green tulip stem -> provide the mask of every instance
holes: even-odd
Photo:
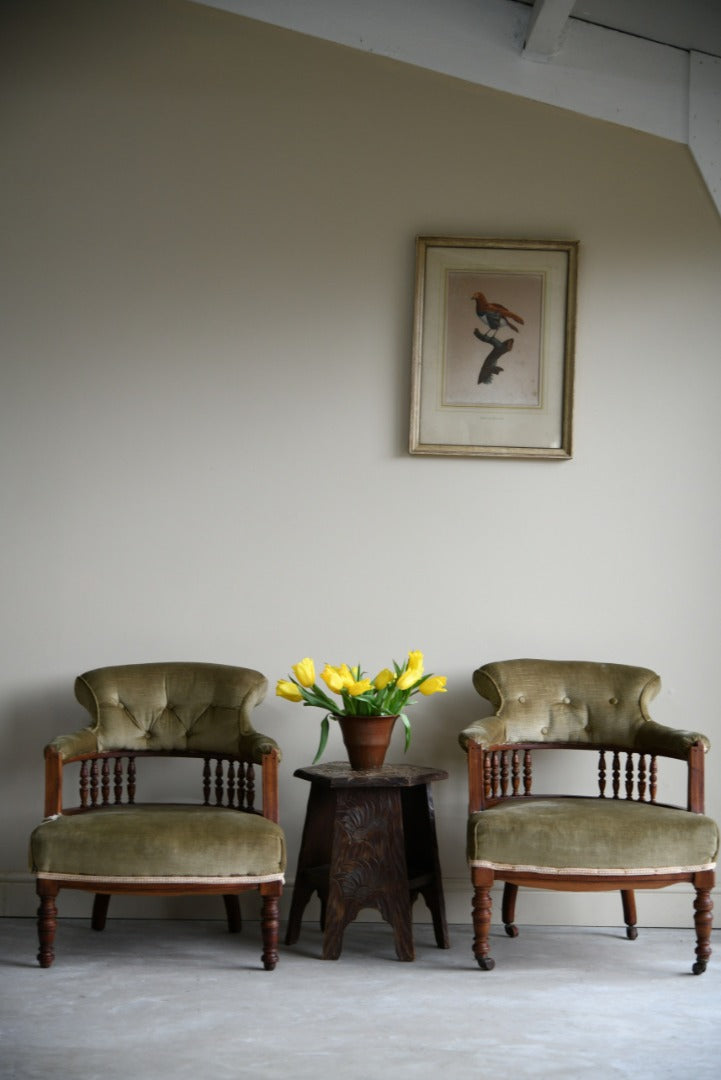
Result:
[[[411,742],[411,726],[409,718],[405,713],[401,713],[400,718],[403,723],[405,731],[405,743],[404,752],[407,752]]]
[[[321,758],[325,750],[327,744],[329,733],[329,716],[325,715],[321,721],[321,728],[319,746],[313,761],[314,766]]]

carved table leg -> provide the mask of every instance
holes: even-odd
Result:
[[[492,907],[492,902],[490,892],[493,882],[493,871],[475,869],[473,873],[474,890],[473,907],[473,920],[474,934],[473,951],[477,961],[482,970],[492,970],[495,966],[495,961],[490,957],[488,940],[490,931]]]
[[[292,945],[296,943],[299,937],[303,913],[313,894],[314,889],[305,879],[300,869],[294,885],[286,932],[285,945]],[[321,918],[321,927],[324,922]]]
[[[295,880],[286,930],[285,945],[296,944],[300,934],[303,914],[314,893],[318,891],[321,903],[321,929],[325,930],[325,917],[327,902],[327,889],[314,879],[312,884],[308,873],[312,868],[329,864],[334,801],[334,794],[313,783],[311,787],[299,853]]]
[[[419,891],[424,899],[432,917],[435,939],[437,947],[446,949],[450,947],[445,910],[444,898],[439,878],[433,884],[421,887]]]
[[[411,908],[419,893],[423,898],[432,916],[436,945],[440,948],[450,948],[435,823],[434,807],[430,783],[401,790],[405,852],[409,876],[413,877],[417,874],[426,879],[410,894]]]
[[[39,950],[37,958],[41,967],[46,968],[51,966],[55,957],[53,945],[57,924],[57,909],[55,901],[59,891],[59,886],[57,882],[38,879],[36,887],[40,902],[37,919],[39,942]]]
[[[320,914],[319,923],[321,931],[324,932],[325,930],[327,914],[327,899],[328,895],[327,888],[322,888],[318,890],[320,902]]]
[[[712,903],[710,888],[697,887],[694,901],[695,921],[697,944],[695,952],[697,958],[692,969],[693,973],[697,975],[705,971],[712,952],[710,943],[711,939],[713,901]]]
[[[261,957],[265,970],[273,970],[278,962],[279,918],[279,899],[281,894],[282,886],[279,881],[264,884],[259,887],[262,899],[261,926],[263,949]]]
[[[400,792],[396,789],[369,788],[361,790],[338,790],[333,833],[333,841],[323,951],[323,959],[336,959],[340,956],[344,929],[363,908],[376,908],[393,929],[397,957],[403,961],[412,961],[414,957],[411,917],[411,907],[404,845]]]
[[[629,940],[636,940],[638,933],[636,926],[637,918],[634,890],[621,890],[621,894],[624,917],[626,928],[626,935]]]
[[[107,914],[111,895],[99,893],[95,895],[93,905],[91,923],[92,930],[101,931],[105,929]]]

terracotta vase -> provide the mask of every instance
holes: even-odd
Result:
[[[357,770],[377,769],[383,765],[397,715],[360,717],[337,716],[348,755],[349,763],[352,769]]]

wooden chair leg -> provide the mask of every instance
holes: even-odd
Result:
[[[38,879],[36,886],[37,893],[40,899],[40,904],[37,915],[37,921],[39,941],[39,951],[37,957],[41,968],[49,968],[55,959],[54,946],[54,940],[57,927],[57,908],[55,903],[59,890],[58,882]]]
[[[261,959],[265,970],[273,970],[278,962],[279,920],[279,901],[282,889],[282,882],[277,881],[260,885],[260,891],[262,900],[261,921],[261,928],[263,948]]]
[[[93,905],[91,922],[92,930],[101,931],[105,929],[107,914],[111,895],[99,893],[95,895]]]
[[[515,923],[515,908],[518,891],[518,885],[510,882],[505,882],[502,900],[502,920],[504,924],[506,933],[511,937],[518,937],[518,929]]]
[[[242,919],[239,898],[237,894],[224,894],[223,897],[226,913],[228,929],[229,933],[237,933],[241,931],[242,927]]]
[[[711,889],[713,881],[706,888],[706,883],[699,880],[703,875],[698,875],[695,885],[696,889],[694,902],[696,939],[696,961],[692,968],[693,974],[697,975],[705,972],[712,951],[710,943],[711,939],[713,903],[711,899]]]
[[[626,926],[626,935],[629,940],[635,940],[639,934],[636,926],[637,918],[635,898],[635,894],[633,890],[621,890],[621,894],[624,918]]]
[[[473,921],[474,933],[473,952],[479,966],[482,970],[492,970],[495,966],[495,962],[489,954],[489,937],[491,921],[492,905],[490,891],[493,884],[494,876],[492,871],[475,869],[473,873],[474,892],[473,903]]]

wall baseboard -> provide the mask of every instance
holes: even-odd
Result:
[[[571,893],[529,889],[519,892],[516,914],[519,925],[624,926],[619,893]],[[225,918],[222,904],[217,897],[175,897],[153,898],[118,896],[111,900],[109,918],[208,919]],[[679,885],[657,890],[640,890],[636,894],[639,927],[693,928],[693,891],[690,886]],[[37,905],[33,875],[26,873],[5,873],[0,876],[0,917],[35,917]],[[471,924],[471,890],[470,880],[456,878],[444,880],[448,924]],[[89,894],[69,889],[61,892],[59,906],[60,917],[90,918],[91,902]],[[258,917],[257,906],[252,894],[242,900],[244,917],[252,921]],[[419,924],[431,922],[430,914],[420,898],[414,908],[414,921]],[[290,879],[286,884],[281,904],[281,918],[287,918],[293,884]],[[501,885],[493,890],[493,924],[500,923]],[[314,899],[306,910],[305,921],[317,924],[320,908]],[[363,921],[379,921],[380,915],[372,910],[365,910],[358,917]],[[715,900],[719,892],[718,888],[713,891]]]

